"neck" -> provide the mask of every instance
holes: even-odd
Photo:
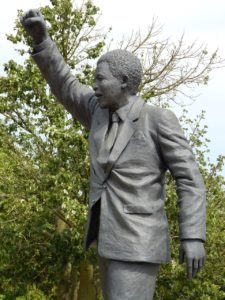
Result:
[[[122,98],[118,103],[116,103],[114,107],[110,108],[110,111],[114,112],[120,108],[128,104],[130,99],[132,96],[133,95],[128,94],[124,94]]]

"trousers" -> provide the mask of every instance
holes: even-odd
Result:
[[[159,264],[148,263],[142,262],[130,262],[120,261],[104,258],[99,256],[100,279],[104,300],[152,300],[154,294],[156,278],[159,270]]]

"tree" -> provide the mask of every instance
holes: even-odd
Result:
[[[83,299],[85,291],[87,299],[96,299],[100,297],[95,257],[91,251],[87,254],[83,252],[83,235],[87,209],[89,166],[87,147],[88,134],[80,124],[64,111],[61,105],[57,103],[34,63],[27,55],[27,49],[31,51],[31,42],[24,33],[18,18],[16,22],[15,33],[8,35],[8,39],[16,45],[25,45],[17,51],[25,57],[24,65],[20,65],[12,60],[5,64],[6,77],[0,77],[0,110],[1,134],[0,171],[4,179],[1,183],[1,239],[4,246],[1,250],[0,294],[4,295],[5,299],[14,299],[18,296],[34,297],[44,299]],[[136,53],[142,60],[144,67],[144,78],[140,92],[144,99],[161,106],[169,106],[177,94],[182,94],[190,87],[208,82],[209,71],[220,66],[222,61],[216,51],[210,55],[204,47],[194,44],[186,46],[183,37],[176,43],[168,39],[160,40],[160,29],[154,20],[145,37],[136,32],[130,37],[123,40],[118,46]],[[42,12],[49,25],[49,34],[56,43],[75,76],[85,84],[92,85],[93,65],[106,46],[107,31],[98,30],[99,9],[90,1],[85,1],[80,8],[74,7],[72,0],[51,0],[51,6],[42,7]],[[176,211],[176,196],[172,179],[168,175],[168,213],[172,222],[171,230],[173,257],[173,264],[163,268],[159,280],[157,299],[173,299],[172,295],[180,295],[180,299],[215,299],[222,299],[224,282],[221,277],[222,271],[217,273],[208,267],[207,272],[202,273],[206,291],[202,298],[200,280],[194,281],[195,287],[194,292],[184,278],[183,269],[176,265],[177,242]],[[218,166],[208,163],[204,147],[205,128],[201,128],[199,120],[189,120],[184,114],[183,125],[193,146],[208,188],[208,201],[210,209],[209,228],[214,235],[218,246],[215,250],[215,241],[207,246],[211,254],[214,250],[219,257],[224,240],[221,231],[215,236],[214,227],[223,228],[224,224],[220,210],[216,210],[217,206],[222,207],[224,196],[223,190],[224,180],[219,174],[223,159],[218,160]],[[219,267],[218,263],[213,256],[210,262]],[[214,199],[219,199],[215,204]]]
[[[181,121],[186,134],[194,151],[195,156],[199,164],[200,168],[206,187],[207,209],[207,229],[206,252],[206,263],[203,269],[194,280],[188,281],[185,277],[185,272],[184,267],[178,264],[178,251],[179,243],[178,238],[177,213],[176,200],[177,200],[174,182],[169,174],[167,178],[167,212],[170,223],[172,254],[172,263],[169,265],[164,265],[161,270],[158,280],[158,286],[155,299],[162,300],[182,299],[187,300],[198,299],[202,300],[215,299],[224,299],[225,294],[224,283],[224,242],[224,209],[225,193],[224,188],[225,180],[221,175],[222,168],[224,163],[225,156],[219,156],[215,164],[211,163],[207,157],[209,150],[209,141],[206,137],[207,131],[207,126],[202,125],[201,122],[204,118],[204,112],[200,113],[193,121],[187,117],[187,111],[184,111]]]
[[[61,105],[56,103],[52,95],[34,63],[30,58],[26,58],[22,66],[11,60],[5,66],[6,77],[2,77],[0,82],[1,96],[1,121],[8,136],[12,139],[14,146],[24,154],[23,158],[17,168],[23,168],[24,161],[29,159],[35,174],[35,185],[32,198],[28,197],[23,204],[27,211],[21,211],[21,217],[17,222],[17,226],[12,225],[15,231],[27,241],[23,248],[12,245],[18,245],[18,241],[14,239],[7,240],[14,252],[8,254],[8,262],[7,269],[11,264],[11,272],[3,268],[3,282],[7,282],[6,278],[11,278],[11,286],[16,285],[12,292],[8,291],[7,297],[14,297],[25,292],[26,286],[34,280],[39,282],[38,286],[48,295],[54,287],[59,298],[63,299],[64,295],[71,294],[76,278],[80,263],[85,257],[83,250],[83,238],[84,224],[87,211],[87,197],[89,170],[87,147],[87,134],[82,127],[65,112]],[[97,57],[104,45],[105,34],[95,30],[98,9],[90,2],[86,1],[80,9],[73,9],[71,1],[52,1],[52,7],[47,6],[42,10],[46,18],[52,25],[49,31],[72,69],[76,66],[78,70],[83,64],[83,73],[79,72],[80,79],[87,83],[90,66],[83,61]],[[19,20],[16,22],[16,34],[7,36],[15,44],[21,42],[30,45],[30,41],[23,32]],[[6,215],[11,204],[8,199],[8,207],[4,208],[2,216]],[[20,202],[11,195],[17,206],[21,206]],[[12,176],[16,181],[18,175],[16,169]],[[28,196],[24,186],[21,182],[21,188],[26,196]],[[71,57],[74,51],[79,54],[78,58]],[[25,49],[19,49],[20,55],[25,55]],[[3,284],[1,288],[5,293],[6,289]],[[6,168],[3,160],[2,167]],[[34,202],[31,210],[30,203]]]

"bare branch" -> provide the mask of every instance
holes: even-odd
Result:
[[[156,20],[154,18],[151,25],[148,29],[148,32],[142,37],[140,30],[136,32],[132,31],[131,35],[127,38],[124,37],[120,43],[120,47],[136,53],[141,59],[143,65],[143,69],[144,74],[142,83],[140,87],[141,95],[146,99],[153,97],[157,98],[160,102],[162,96],[169,101],[179,102],[174,98],[179,95],[191,99],[197,96],[193,94],[193,88],[201,84],[207,84],[209,78],[209,74],[213,69],[220,68],[225,66],[225,59],[219,57],[217,48],[212,54],[208,53],[206,46],[203,44],[199,44],[196,40],[186,46],[184,33],[175,43],[172,39],[159,39],[162,27],[157,25]],[[190,91],[184,93],[184,89]]]

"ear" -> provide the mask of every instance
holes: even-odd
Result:
[[[122,80],[122,84],[121,85],[122,89],[128,88],[127,87],[128,81],[128,77],[125,75],[123,75]]]

